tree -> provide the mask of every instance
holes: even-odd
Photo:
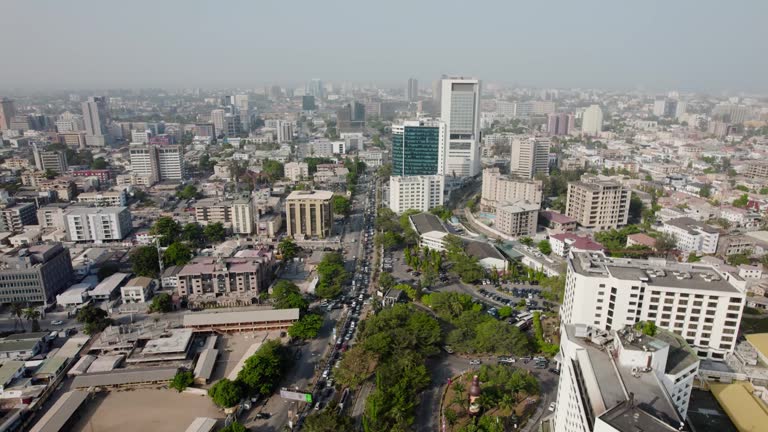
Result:
[[[747,186],[739,184],[740,185],[736,185],[735,188],[737,190],[745,192],[749,192],[749,188]]]
[[[273,182],[282,179],[284,176],[284,166],[279,162],[275,160],[265,159],[262,165],[262,172]]]
[[[166,266],[171,266],[175,265],[179,266],[187,264],[192,258],[193,254],[189,247],[185,244],[180,242],[174,242],[166,249],[163,255],[163,261]]]
[[[170,217],[164,216],[157,219],[157,220],[150,230],[150,234],[160,236],[161,245],[166,246],[174,242],[181,232],[181,228],[178,222]]]
[[[278,245],[278,250],[284,261],[289,261],[293,259],[298,253],[299,248],[294,241],[294,240],[289,237],[285,237]]]
[[[39,321],[41,316],[41,312],[32,307],[27,307],[29,308],[24,309],[24,317],[27,321],[31,321],[31,331],[36,332],[40,330]]]
[[[192,371],[180,370],[174,377],[170,383],[169,387],[176,390],[180,393],[193,384],[194,380],[194,375]]]
[[[531,247],[533,244],[534,243],[532,238],[526,236],[519,239],[519,242],[523,245]]]
[[[151,312],[165,313],[169,312],[173,310],[173,306],[171,296],[167,293],[161,293],[153,297],[150,307]]]
[[[703,198],[708,198],[710,197],[712,192],[712,188],[710,184],[705,184],[700,188],[699,192],[699,196]]]
[[[275,309],[286,309],[297,308],[305,312],[309,303],[303,297],[298,287],[288,280],[279,280],[273,287],[271,297]]]
[[[109,165],[108,164],[106,160],[102,157],[95,158],[91,166],[92,169],[100,170],[107,169]]]
[[[747,194],[742,194],[739,198],[733,201],[732,204],[733,206],[738,208],[742,208],[746,207],[749,201],[749,195]]]
[[[351,209],[351,205],[350,200],[343,196],[339,195],[334,195],[332,199],[332,205],[334,214],[344,215],[344,216],[348,215]]]
[[[546,240],[541,240],[537,245],[537,247],[542,254],[547,255],[551,254],[552,252],[552,248],[550,242]]]
[[[743,252],[739,254],[735,254],[727,256],[727,261],[730,265],[734,266],[743,265],[747,265],[751,264],[751,258],[750,260],[751,251],[746,251],[748,252]]]
[[[664,232],[660,234],[656,239],[655,244],[655,248],[660,251],[667,251],[675,249],[677,246],[677,242],[676,238],[673,234]]]
[[[305,418],[302,429],[307,432],[352,432],[355,430],[353,425],[352,418],[333,409],[328,409],[318,412],[313,412]]]
[[[348,275],[344,267],[343,258],[341,254],[334,252],[325,254],[317,267],[317,271],[319,279],[315,292],[319,297],[326,298],[331,298],[336,297],[341,292],[343,283],[347,280]]]
[[[505,306],[498,309],[498,315],[501,320],[506,319],[512,316],[513,311],[512,307],[508,306]]]
[[[191,184],[187,184],[187,185],[177,192],[176,195],[179,199],[183,200],[187,200],[198,197],[198,191],[195,186]]]
[[[288,334],[291,338],[304,340],[316,338],[323,324],[324,319],[321,315],[313,314],[307,314],[298,321],[291,325],[288,330]]]
[[[204,229],[204,234],[207,239],[212,242],[219,242],[223,241],[226,237],[226,230],[221,222],[217,222],[206,225]]]
[[[263,396],[267,396],[272,393],[290,365],[289,357],[286,351],[279,341],[274,340],[263,343],[256,353],[247,359],[243,368],[238,374],[237,381],[242,384],[253,394],[257,393]]]
[[[399,290],[405,293],[408,297],[410,299],[415,301],[420,299],[422,293],[418,289],[410,285],[406,284],[398,284],[394,286],[394,289]]]
[[[84,333],[91,335],[91,336],[104,330],[104,329],[112,324],[112,320],[108,316],[106,311],[98,307],[89,304],[79,310],[76,316],[77,321],[84,324]]]
[[[640,221],[642,216],[642,212],[644,207],[644,204],[640,197],[635,194],[632,194],[630,200],[629,212],[629,216],[630,220],[636,223]]]
[[[379,357],[373,353],[362,348],[363,346],[355,345],[343,354],[338,370],[334,374],[335,379],[341,384],[348,387],[356,388],[369,378],[374,371]]]
[[[205,242],[205,238],[204,231],[202,226],[196,223],[188,223],[181,229],[180,239],[186,242],[195,247],[199,247],[203,246]]]
[[[239,384],[226,378],[224,378],[215,383],[208,391],[208,394],[214,403],[221,408],[229,408],[235,406],[240,401],[243,396],[242,388]]]
[[[248,430],[247,428],[237,421],[233,421],[230,425],[223,428],[218,431],[220,432],[247,432]]]
[[[395,285],[396,281],[394,277],[390,273],[384,272],[379,276],[379,285],[381,289],[385,292],[390,289]]]
[[[654,321],[647,321],[643,324],[642,329],[642,331],[644,335],[651,336],[655,336],[657,332],[657,327]]]
[[[155,246],[140,246],[131,253],[132,271],[138,276],[143,276],[157,278],[159,274],[159,263],[157,250]]]
[[[690,252],[687,259],[687,262],[692,263],[699,262],[701,261],[701,257],[700,257],[694,252]]]
[[[105,279],[115,273],[119,272],[119,265],[114,262],[107,262],[102,265],[99,269],[97,273],[98,280],[101,281]]]
[[[44,172],[44,177],[47,179],[53,179],[57,177],[58,175],[58,173],[57,172],[52,170],[49,168],[47,168]]]
[[[24,328],[23,323],[21,319],[23,315],[24,308],[22,304],[17,302],[13,302],[15,303],[11,303],[10,310],[11,308],[11,314],[14,318],[14,330],[16,330],[18,325],[21,325],[22,331]]]

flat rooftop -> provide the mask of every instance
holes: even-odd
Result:
[[[294,321],[299,319],[299,308],[281,309],[277,310],[273,309],[243,311],[200,313],[189,313],[184,315],[183,320],[184,327],[195,326],[220,325],[235,324],[245,324],[261,322]]]
[[[634,432],[678,431],[679,430],[653,416],[647,412],[638,405],[625,401],[612,408],[608,411],[598,417],[598,422],[602,421],[619,431]]]
[[[712,393],[718,402],[728,415],[731,420],[740,432],[756,432],[765,431],[768,424],[768,406],[753,394],[754,389],[749,382],[738,382],[730,384],[712,383],[710,387]]]
[[[301,200],[305,199],[320,200],[330,200],[333,196],[333,192],[329,191],[320,190],[308,191],[304,191],[300,190],[291,192],[287,198],[287,200]]]
[[[667,261],[663,259],[646,259],[610,258],[599,252],[576,252],[570,260],[575,271],[585,276],[608,277],[624,280],[631,280],[645,283],[649,286],[653,286],[725,292],[741,294],[741,291],[728,281],[723,274],[711,266],[703,264],[680,263]]]
[[[149,340],[146,344],[142,351],[143,355],[165,354],[186,352],[188,348],[193,335],[192,330],[184,329],[173,329],[168,334]]]

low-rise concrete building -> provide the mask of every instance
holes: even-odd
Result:
[[[145,303],[152,297],[156,286],[156,282],[154,279],[147,277],[137,277],[127,282],[124,286],[121,287],[121,295],[124,303]]]

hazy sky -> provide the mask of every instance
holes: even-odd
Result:
[[[0,25],[4,39],[0,65],[0,87],[81,88],[171,86],[260,86],[266,83],[299,84],[315,77],[328,81],[399,83],[414,75],[426,86],[441,73],[471,75],[490,82],[549,87],[575,87],[718,90],[768,90],[768,24],[768,0],[571,0],[485,1],[377,0],[251,1],[139,0],[1,0]]]

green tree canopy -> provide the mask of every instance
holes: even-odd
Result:
[[[84,324],[84,334],[93,335],[102,331],[107,327],[112,324],[112,320],[108,316],[106,311],[93,305],[87,305],[79,310],[76,316],[77,321]]]
[[[226,237],[226,230],[221,222],[217,222],[206,225],[204,229],[204,234],[207,239],[212,242],[219,242],[223,241]]]
[[[288,330],[288,335],[292,338],[305,340],[312,339],[317,337],[324,321],[322,315],[312,314],[307,314],[298,321],[291,325]]]
[[[332,205],[334,214],[343,215],[345,216],[349,214],[351,210],[351,204],[350,200],[343,196],[339,195],[334,195],[332,199]]]
[[[247,359],[243,368],[238,374],[237,381],[242,383],[252,394],[257,393],[263,396],[267,396],[272,393],[290,365],[290,357],[286,349],[276,339],[263,343],[256,353]]]
[[[166,293],[160,293],[152,298],[152,301],[150,305],[150,311],[153,312],[165,313],[169,312],[173,310],[173,306],[172,301],[170,294]]]
[[[159,263],[157,250],[155,246],[147,245],[149,246],[141,246],[133,250],[131,254],[132,271],[139,276],[143,276],[157,278],[159,274]]]
[[[150,230],[150,234],[161,236],[161,245],[166,246],[174,242],[178,237],[181,232],[181,228],[178,222],[170,217],[164,216],[157,219],[155,223]]]
[[[227,408],[235,406],[243,397],[242,387],[237,383],[226,378],[224,378],[215,383],[208,391],[208,394],[216,405],[222,408]]]
[[[185,244],[180,242],[174,242],[163,252],[163,261],[166,266],[171,266],[175,265],[179,266],[187,264],[192,258],[193,254],[189,247]]]
[[[340,253],[332,252],[324,255],[317,267],[317,271],[319,279],[315,292],[319,297],[326,298],[331,298],[335,297],[341,293],[343,284],[346,280],[348,275],[344,267],[343,257]]]
[[[194,375],[192,371],[180,370],[174,377],[170,384],[169,383],[169,387],[176,390],[180,393],[193,384],[194,380]]]
[[[191,184],[187,184],[187,185],[178,191],[177,191],[176,195],[179,199],[184,200],[195,198],[199,196],[197,188]]]
[[[298,287],[293,283],[287,280],[279,280],[273,287],[271,297],[275,309],[286,309],[297,308],[301,310],[302,312],[306,310],[309,304],[307,300],[304,299]]]
[[[355,429],[351,417],[343,414],[334,409],[326,409],[319,412],[313,412],[305,418],[302,429],[307,432],[353,432]]]
[[[247,432],[248,430],[247,428],[237,421],[233,421],[230,425],[223,428],[218,431],[220,432]]]
[[[537,247],[542,254],[546,255],[550,255],[552,252],[552,248],[550,242],[546,240],[541,240],[537,245]]]
[[[289,261],[293,259],[298,254],[299,248],[292,238],[286,236],[278,245],[278,250],[284,261]]]
[[[273,182],[282,179],[284,176],[284,168],[283,164],[275,160],[266,159],[263,163],[262,168],[262,172],[267,175],[269,179]]]

